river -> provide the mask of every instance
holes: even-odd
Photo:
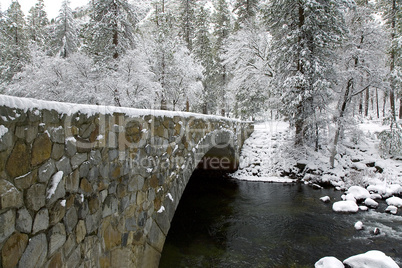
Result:
[[[341,261],[351,256],[373,250],[380,250],[392,258],[401,266],[402,262],[402,212],[395,215],[382,213],[387,205],[380,201],[380,206],[377,210],[361,211],[355,214],[340,214],[332,211],[333,200],[340,200],[341,192],[330,189],[315,190],[308,186],[299,183],[285,184],[261,183],[241,181],[203,172],[195,172],[189,182],[181,199],[164,246],[159,268],[184,267],[286,267],[314,267],[314,263],[324,256],[335,256]],[[355,230],[354,225],[359,220],[364,223],[365,229],[361,231]],[[331,203],[323,203],[319,198],[327,195],[331,197]],[[381,232],[378,236],[371,232],[377,226]]]

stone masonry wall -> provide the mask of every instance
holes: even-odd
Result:
[[[252,124],[222,118],[183,113],[142,111],[107,107],[91,107],[88,112],[88,106],[56,104],[31,100],[18,102],[11,97],[2,97],[0,104],[0,267],[9,267],[157,267],[164,242],[181,195],[194,169],[205,153],[213,147],[228,146],[238,154],[243,142],[252,132]]]

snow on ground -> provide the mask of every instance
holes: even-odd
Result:
[[[254,131],[250,137],[245,142],[241,153],[239,170],[230,176],[240,180],[287,183],[294,182],[296,181],[287,177],[282,177],[280,173],[281,169],[278,169],[278,166],[282,166],[286,160],[281,156],[283,152],[283,142],[292,138],[288,130],[288,123],[277,121],[271,121],[255,125]]]

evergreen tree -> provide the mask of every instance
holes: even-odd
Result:
[[[255,17],[257,13],[259,6],[259,0],[236,0],[234,7],[234,12],[237,16],[236,28],[240,27],[240,25],[247,21],[248,21]]]
[[[132,7],[127,0],[94,0],[91,5],[90,16],[90,20],[84,30],[84,41],[87,52],[94,57],[97,62],[102,62],[107,64],[111,62],[111,60],[116,59],[134,46],[134,36],[137,19],[136,15]]]
[[[44,9],[44,0],[38,0],[34,7],[29,10],[29,14],[27,20],[28,31],[29,37],[39,48],[45,48],[48,38],[47,27],[49,23],[46,13]]]
[[[202,95],[203,100],[202,107],[203,113],[207,114],[207,113],[213,109],[212,105],[216,100],[212,91],[213,85],[213,55],[212,50],[211,37],[209,31],[210,23],[209,21],[210,15],[203,5],[198,5],[197,10],[195,25],[195,35],[193,45],[193,52],[197,60],[201,63],[204,68],[203,90],[204,92]]]
[[[342,10],[342,0],[302,0],[298,1],[288,0],[271,0],[266,11],[268,25],[272,32],[273,39],[272,48],[272,55],[276,73],[274,84],[282,103],[282,113],[288,117],[295,129],[295,145],[302,145],[304,136],[314,137],[316,148],[318,147],[319,119],[329,100],[328,89],[332,87],[330,76],[335,57],[335,49],[342,39],[345,31]]]
[[[78,28],[74,19],[72,10],[70,7],[70,0],[64,0],[62,4],[61,8],[55,22],[55,30],[53,40],[54,45],[52,46],[55,51],[55,55],[57,52],[61,57],[66,58],[72,54],[72,53],[76,52],[79,46]]]
[[[9,82],[16,73],[21,71],[24,66],[29,60],[28,38],[27,35],[26,24],[22,10],[20,5],[17,1],[13,1],[8,9],[5,14],[4,31],[4,40],[2,52],[1,65],[0,63],[1,80],[4,81]]]
[[[179,18],[180,28],[181,28],[179,33],[185,42],[189,50],[192,51],[193,47],[193,43],[194,33],[195,29],[194,28],[195,15],[196,1],[192,0],[180,0],[180,11]]]
[[[217,101],[216,105],[222,108],[220,112],[223,117],[226,113],[227,104],[225,97],[225,90],[228,80],[228,74],[227,69],[223,62],[222,57],[224,53],[224,45],[231,31],[231,15],[226,0],[217,0],[215,7],[216,11],[213,17],[213,22],[214,30],[213,34],[215,38],[214,47],[214,73],[215,97]]]

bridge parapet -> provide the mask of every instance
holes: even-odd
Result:
[[[1,263],[3,267],[52,267],[64,265],[68,267],[157,267],[166,235],[182,193],[193,171],[202,158],[210,151],[217,157],[214,165],[218,168],[237,166],[238,156],[243,142],[251,134],[253,127],[251,123],[219,117],[188,113],[58,103],[4,96],[0,96],[0,239]],[[220,149],[231,154],[220,153]]]

